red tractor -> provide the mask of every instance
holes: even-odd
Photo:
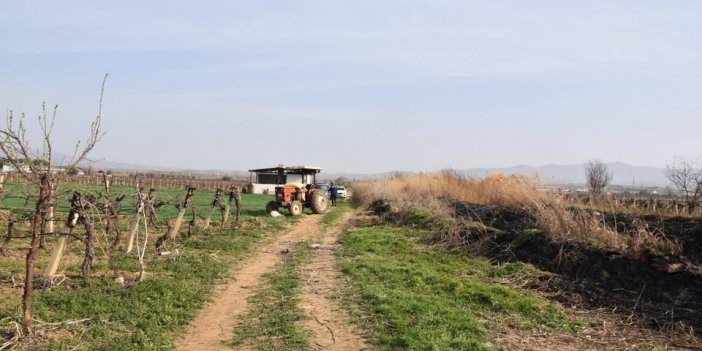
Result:
[[[325,190],[310,186],[309,189],[307,187],[294,185],[286,185],[275,188],[275,200],[268,203],[266,207],[267,212],[277,211],[282,207],[287,208],[293,216],[300,215],[305,207],[312,209],[313,213],[318,214],[322,214],[326,212],[328,203],[328,198]]]

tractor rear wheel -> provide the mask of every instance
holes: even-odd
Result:
[[[270,213],[274,211],[278,211],[280,206],[279,205],[276,201],[269,201],[266,207],[266,212],[270,214]]]
[[[327,211],[328,203],[328,199],[326,195],[323,190],[317,189],[312,195],[310,202],[310,206],[312,210],[315,214],[322,214]]]
[[[295,216],[302,214],[303,208],[302,203],[298,201],[294,201],[289,205],[289,209],[292,215]]]

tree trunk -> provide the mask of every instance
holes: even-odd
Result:
[[[8,228],[6,237],[0,250],[0,255],[4,256],[8,248],[10,240],[11,240],[13,233],[15,221],[11,216],[11,212],[8,211],[9,215],[8,222]],[[1,201],[3,196],[4,190],[4,183],[6,177],[4,173],[0,173],[0,199]]]
[[[191,210],[192,214],[191,220],[189,223],[188,232],[188,236],[191,236],[195,234],[196,227],[197,213],[197,209],[195,206],[191,206]]]
[[[22,301],[23,311],[23,326],[28,335],[33,335],[32,326],[31,297],[33,290],[34,267],[36,252],[39,245],[41,230],[41,223],[44,216],[49,199],[50,187],[51,186],[48,174],[40,174],[40,181],[39,197],[36,203],[35,210],[32,220],[31,231],[31,241],[29,250],[26,256],[26,262],[25,281]]]
[[[86,233],[86,250],[84,258],[82,265],[81,275],[86,276],[90,275],[93,261],[94,257],[94,225],[91,219],[86,215],[84,210],[82,214],[83,218],[83,222]]]
[[[224,226],[228,221],[231,203],[234,202],[236,207],[236,216],[234,220],[239,221],[241,210],[241,204],[240,191],[239,187],[235,186],[231,186],[229,193],[229,200],[227,204],[222,207],[223,215],[222,226]]]
[[[236,187],[236,191],[234,199],[236,208],[236,216],[235,218],[236,222],[239,222],[241,213],[241,193],[241,189],[238,187]]]
[[[145,211],[147,211],[148,218],[150,226],[156,229],[159,229],[158,223],[158,219],[155,204],[156,198],[155,193],[155,189],[151,188],[145,202]]]
[[[103,173],[103,185],[105,192],[103,198],[104,203],[103,210],[105,223],[105,227],[104,232],[106,238],[109,238],[112,230],[112,223],[111,206],[112,204],[110,198],[110,180],[107,173]]]
[[[10,241],[13,235],[15,222],[14,218],[9,218],[8,220],[8,224],[7,233],[5,239],[1,248],[0,249],[0,255],[4,256],[8,248],[9,244]]]

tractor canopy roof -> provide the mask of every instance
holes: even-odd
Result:
[[[307,165],[299,166],[290,166],[278,165],[280,166],[268,168],[252,169],[248,172],[261,173],[278,174],[282,172],[284,174],[316,174],[321,172],[322,168],[313,166],[305,166]]]

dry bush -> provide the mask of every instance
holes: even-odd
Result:
[[[652,230],[644,220],[635,219],[632,225],[633,233],[628,239],[628,247],[631,249],[636,249],[640,248],[651,249],[659,253],[675,256],[679,256],[683,254],[683,248],[682,243],[677,240],[669,238],[660,230],[654,229]]]
[[[537,177],[497,174],[482,178],[465,178],[451,171],[445,171],[439,174],[423,174],[362,182],[354,187],[354,200],[358,205],[367,206],[379,200],[388,201],[399,211],[407,211],[419,208],[426,209],[434,213],[447,215],[451,214],[444,199],[490,205],[518,208],[526,211],[534,217],[538,227],[558,242],[577,241],[590,241],[618,249],[624,249],[626,242],[623,237],[605,226],[597,214],[583,211],[571,211],[560,198],[538,190],[539,181]]]
[[[619,250],[625,249],[626,245],[626,241],[624,237],[605,225],[596,213],[592,213],[584,211],[574,211],[567,208],[565,204],[558,199],[554,199],[553,202],[542,203],[538,205],[533,209],[539,228],[550,235],[555,242],[566,242],[570,241],[595,243]]]

